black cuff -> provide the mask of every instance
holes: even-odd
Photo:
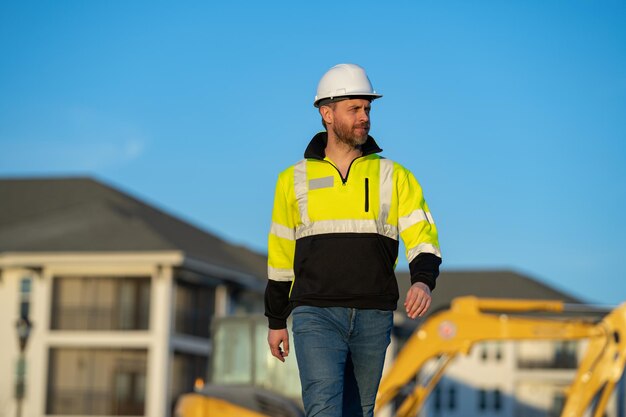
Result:
[[[278,330],[287,328],[286,320],[279,319],[268,317],[269,329]]]
[[[268,280],[268,281],[265,293],[265,314],[268,318],[270,329],[282,329],[286,328],[286,321],[291,312],[291,305],[289,301],[289,293],[291,286],[291,281],[278,281]]]
[[[409,265],[412,284],[419,282],[425,283],[432,291],[436,285],[436,279],[439,274],[439,266],[442,261],[438,256],[428,253],[422,253],[415,258]]]

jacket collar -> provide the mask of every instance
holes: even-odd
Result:
[[[325,149],[327,142],[327,132],[318,132],[312,139],[306,149],[304,155],[305,158],[310,158],[323,160],[325,156]],[[383,150],[378,146],[373,137],[369,136],[366,141],[361,147],[362,155],[364,156],[381,152]]]

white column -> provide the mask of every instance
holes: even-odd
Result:
[[[31,280],[29,303],[29,319],[32,326],[25,350],[25,393],[22,402],[22,415],[27,416],[45,414],[45,395],[46,391],[47,359],[45,342],[48,329],[49,289],[46,281],[38,272],[28,269],[17,268],[13,269],[6,268],[3,272],[0,295],[0,326],[2,333],[6,335],[5,340],[0,350],[1,357],[0,362],[0,415],[15,415],[17,404],[15,397],[17,363],[19,356],[18,339],[16,325],[20,312],[21,279],[27,278]]]
[[[217,285],[215,292],[215,317],[223,317],[227,315],[230,307],[229,304],[229,294],[228,289],[226,285]]]
[[[146,406],[145,411],[145,416],[170,416],[170,397],[171,351],[170,342],[172,329],[173,315],[173,272],[171,267],[161,267],[153,275],[151,285],[150,316],[150,332],[152,336],[148,353]]]
[[[17,303],[19,291],[18,282],[19,273],[9,268],[3,268],[0,283],[0,332],[3,336],[3,341],[0,345],[0,415],[4,415],[11,416],[15,415],[16,402],[14,396],[16,373],[16,363],[19,354],[17,334],[15,324],[18,318],[18,310]]]
[[[46,415],[46,398],[48,379],[48,341],[50,330],[52,295],[52,275],[44,268],[41,273],[31,273],[32,278],[30,316],[33,326],[26,351],[27,358],[26,405],[23,411],[25,416],[34,415]]]

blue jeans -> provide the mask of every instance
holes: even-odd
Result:
[[[393,320],[393,311],[366,310],[338,307],[324,307],[298,306],[293,311],[293,335],[303,394],[303,401],[307,417],[371,417],[383,368],[386,349],[389,344]]]

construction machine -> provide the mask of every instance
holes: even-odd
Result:
[[[573,382],[569,387],[561,417],[582,417],[587,409],[594,408],[592,417],[601,417],[613,389],[622,376],[626,362],[626,303],[610,312],[594,310],[589,314],[568,315],[568,306],[562,302],[547,300],[484,299],[473,297],[461,297],[453,300],[449,308],[432,313],[405,343],[389,370],[384,375],[379,388],[376,405],[376,412],[411,388],[410,392],[395,411],[398,417],[415,417],[441,378],[446,368],[455,357],[468,354],[477,343],[489,341],[540,340],[587,340],[587,347]],[[178,400],[175,417],[300,417],[304,415],[300,400],[300,385],[293,348],[285,363],[281,363],[271,356],[267,347],[267,327],[265,317],[228,317],[217,319],[213,324],[213,350],[210,383],[200,390],[184,395]],[[436,361],[438,368],[423,381],[417,376],[432,359]]]
[[[568,390],[561,417],[582,417],[587,409],[593,406],[593,417],[602,416],[613,389],[623,374],[626,361],[626,303],[608,313],[599,321],[591,319],[594,315],[582,317],[567,315],[567,306],[559,301],[516,300],[508,299],[482,299],[474,297],[461,297],[454,300],[449,308],[432,314],[408,340],[398,355],[389,371],[383,376],[377,396],[376,411],[388,404],[408,386],[415,385],[395,412],[397,417],[415,417],[441,378],[446,368],[455,357],[468,354],[473,346],[480,342],[501,340],[588,340],[588,346],[572,384]],[[428,361],[436,360],[436,369],[421,381],[418,375]]]
[[[176,403],[175,417],[304,417],[301,401],[301,391],[294,348],[283,364],[271,356],[267,343],[267,318],[260,316],[245,316],[223,317],[215,319],[212,324],[212,358],[209,373],[209,383],[191,393],[182,395]],[[289,344],[293,346],[292,339]]]

